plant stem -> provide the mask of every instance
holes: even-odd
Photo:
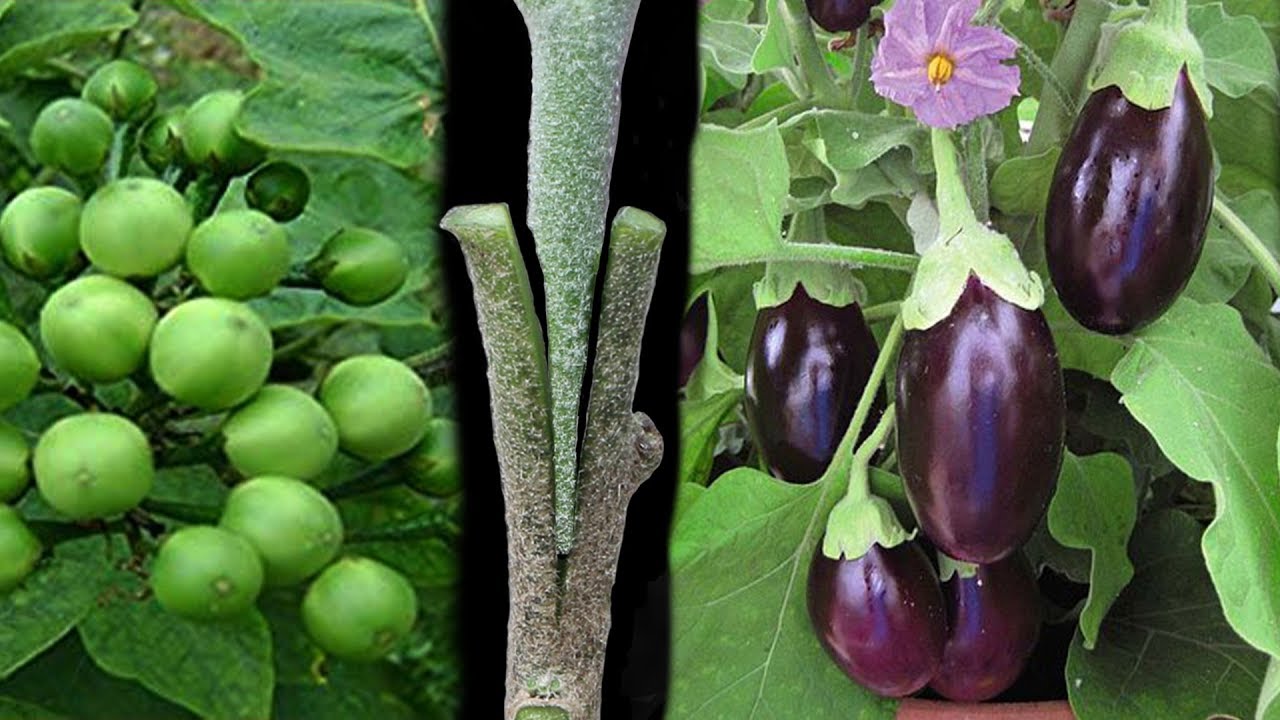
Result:
[[[871,493],[869,474],[869,467],[871,458],[883,443],[895,425],[895,406],[890,404],[867,438],[854,453],[849,478],[849,483],[845,496],[846,500],[852,502],[868,498]]]
[[[829,244],[799,243],[786,243],[779,251],[749,261],[813,261],[839,264],[854,268],[873,267],[911,272],[915,267],[919,259],[914,255],[875,248],[854,247]]]
[[[854,438],[859,437],[872,408],[889,365],[895,358],[904,334],[903,319],[898,315],[891,326],[878,355],[864,389],[861,395],[846,433]]]
[[[1093,60],[1101,33],[1101,26],[1110,12],[1111,4],[1105,0],[1077,0],[1073,16],[1049,68],[1049,72],[1073,99],[1078,98],[1085,85],[1086,76]],[[1023,155],[1032,156],[1048,150],[1064,138],[1075,117],[1074,102],[1066,103],[1053,92],[1042,96],[1030,137],[1023,150]]]
[[[891,301],[867,307],[863,312],[864,319],[869,323],[874,323],[892,319],[897,319],[901,306],[901,301]]]
[[[965,186],[970,206],[973,210],[978,221],[985,223],[989,218],[988,181],[986,161],[986,135],[979,121],[965,126],[962,136],[964,152],[964,166]]]
[[[852,79],[852,88],[849,108],[856,108],[866,79],[862,77],[868,61],[870,43],[867,25],[865,22],[855,33],[855,40]]]
[[[845,99],[841,98],[837,86],[816,39],[807,11],[801,0],[776,0],[782,21],[786,29],[793,54],[806,81],[812,98],[822,107],[841,108],[845,106]]]
[[[597,274],[604,238],[609,200],[609,189],[621,107],[620,84],[640,0],[516,0],[529,32],[532,58],[532,89],[529,125],[528,200],[527,225],[534,235],[536,252],[543,271],[546,303],[548,363],[552,405],[556,536],[561,555],[572,550],[580,402],[584,383]]]
[[[734,129],[741,130],[751,130],[766,126],[771,121],[784,121],[795,115],[813,107],[812,102],[807,99],[796,100],[768,111],[739,125]]]
[[[978,223],[965,189],[965,183],[960,171],[955,145],[948,131],[934,127],[931,131],[931,139],[936,175],[936,195],[939,217],[939,237],[946,238],[958,234],[962,228]]]
[[[1150,0],[1146,16],[1149,21],[1174,30],[1184,30],[1187,25],[1187,0]]]
[[[1232,210],[1224,197],[1219,193],[1214,194],[1212,213],[1241,244],[1256,262],[1275,292],[1280,296],[1280,264],[1257,234]]]

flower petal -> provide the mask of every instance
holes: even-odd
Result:
[[[959,64],[971,58],[981,58],[985,60],[996,61],[1011,59],[1016,55],[1017,42],[997,29],[986,27],[970,27],[965,32],[963,38],[959,38],[952,49],[952,57]]]
[[[954,55],[958,49],[957,45],[965,36],[970,23],[980,4],[980,0],[957,0],[950,3],[936,2],[937,5],[947,8],[938,25],[931,33],[931,51],[936,52],[943,52],[949,55]]]

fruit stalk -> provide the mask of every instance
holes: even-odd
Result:
[[[579,408],[586,366],[594,292],[605,229],[611,174],[617,139],[622,72],[640,0],[516,0],[529,32],[532,57],[532,85],[528,177],[528,223],[544,275],[555,460],[555,514],[557,542],[561,554],[568,554],[573,545]]]
[[[1104,0],[1077,0],[1070,24],[1050,64],[1050,70],[1059,83],[1073,94],[1073,100],[1078,100],[1097,47],[1102,25],[1110,11],[1112,5]],[[1024,155],[1030,156],[1045,152],[1065,138],[1074,117],[1074,108],[1066,107],[1054,93],[1043,93],[1030,136],[1024,150]]]
[[[1224,197],[1220,194],[1215,194],[1212,206],[1212,213],[1253,257],[1275,291],[1280,295],[1280,264],[1257,234],[1232,210]]]
[[[777,9],[786,28],[789,42],[811,96],[819,106],[837,108],[845,107],[849,98],[842,98],[815,37],[808,11],[802,0],[774,0],[778,3]]]

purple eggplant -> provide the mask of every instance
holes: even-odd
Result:
[[[975,576],[963,578],[958,573],[942,584],[947,609],[949,633],[940,669],[929,684],[934,690],[950,700],[961,702],[979,702],[999,695],[1017,680],[1038,640],[1043,613],[1035,575],[1027,559],[1019,552],[991,565],[979,565]]]
[[[813,21],[825,30],[834,33],[855,31],[869,19],[872,7],[879,4],[880,0],[806,0],[806,6]]]
[[[1179,76],[1171,107],[1150,112],[1129,102],[1115,85],[1094,92],[1083,107],[1056,167],[1045,216],[1046,253],[1050,275],[1065,309],[1085,327],[1108,334],[1124,334],[1155,320],[1175,301],[1190,279],[1202,251],[1212,203],[1212,149],[1205,114],[1184,70]]]
[[[688,310],[681,328],[680,341],[680,354],[679,387],[685,386],[702,358],[707,340],[709,317],[708,313],[707,294],[703,293],[697,297]]]
[[[1024,310],[1001,298],[972,274],[949,316],[928,329],[907,331],[899,359],[896,390],[898,458],[908,499],[923,532],[945,554],[970,563],[992,563],[1007,556],[1026,541],[1041,518],[1055,488],[1063,452],[1065,417],[1065,400],[1062,374],[1052,336],[1042,313]]]
[[[849,423],[871,373],[879,349],[857,303],[837,308],[811,298],[799,283],[790,298],[782,304],[759,311],[748,351],[745,379],[745,415],[757,449],[775,476],[791,483],[807,483],[818,478],[829,463]],[[884,408],[880,399],[863,429],[864,435],[873,426]]]
[[[928,683],[941,664],[947,634],[945,608],[936,573],[922,549],[910,542],[887,549],[875,544],[862,558],[834,560],[823,555],[820,542],[809,569],[807,605],[811,622],[818,639],[837,665],[857,683],[883,696],[902,697],[918,691]]]

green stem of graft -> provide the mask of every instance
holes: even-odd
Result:
[[[530,122],[528,223],[544,275],[553,430],[556,541],[559,552],[566,555],[572,547],[576,496],[579,409],[584,382],[595,287],[605,231],[611,173],[618,130],[621,79],[639,0],[516,0],[529,30],[532,56],[532,88]]]
[[[1274,257],[1261,239],[1229,206],[1222,194],[1215,193],[1212,209],[1213,215],[1231,232],[1254,259],[1276,293],[1280,296],[1280,262]]]
[[[1101,27],[1110,12],[1111,4],[1105,0],[1077,0],[1072,19],[1049,67],[1049,73],[1069,96],[1065,99],[1053,92],[1042,96],[1030,137],[1024,148],[1023,155],[1032,156],[1048,150],[1065,137],[1075,115],[1075,102],[1084,87],[1088,72],[1093,60],[1101,33]]]
[[[833,76],[827,65],[802,0],[777,0],[779,10],[795,57],[809,88],[811,96],[816,100],[818,105],[834,108],[841,108],[845,106],[845,99],[841,97]]]

